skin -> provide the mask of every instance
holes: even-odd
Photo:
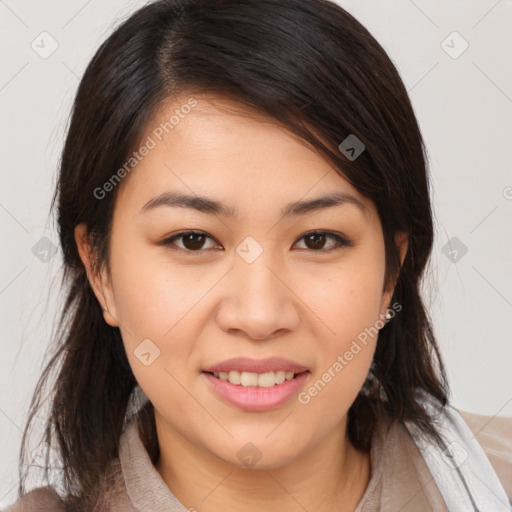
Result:
[[[75,238],[92,286],[109,325],[120,327],[129,363],[140,386],[153,403],[161,456],[155,468],[183,505],[207,512],[231,510],[245,511],[354,510],[365,491],[371,472],[369,456],[354,449],[347,436],[347,412],[364,382],[373,357],[377,337],[369,337],[367,345],[305,406],[294,397],[278,408],[262,412],[246,412],[232,406],[211,391],[201,372],[206,367],[239,355],[256,358],[282,356],[306,366],[310,372],[302,390],[307,390],[350,346],[360,332],[373,325],[385,314],[393,289],[384,290],[385,264],[383,230],[374,204],[355,189],[321,157],[272,120],[226,99],[196,95],[199,104],[122,180],[116,201],[110,245],[110,273],[105,266],[95,273],[85,225],[76,226]],[[220,201],[238,214],[236,218],[200,212],[190,208],[163,206],[140,213],[145,204],[166,190],[201,195]],[[287,203],[315,198],[335,192],[352,195],[366,207],[365,213],[349,203],[283,219],[279,213]],[[250,265],[235,250],[248,235],[254,238],[264,250]],[[188,99],[188,95],[162,108],[149,123],[142,141]],[[133,352],[148,337],[161,353],[149,366],[143,365]],[[310,242],[303,235],[312,230],[335,232],[353,241],[353,246],[340,246],[332,237]],[[262,455],[256,465],[248,468],[236,453],[250,441]],[[159,242],[185,229],[202,231],[211,236],[191,242],[181,238],[166,246]],[[401,233],[395,238],[403,261],[407,248],[407,236]]]

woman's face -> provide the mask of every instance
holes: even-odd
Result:
[[[251,458],[261,467],[278,467],[309,451],[341,431],[345,437],[346,415],[368,373],[382,320],[392,293],[384,293],[385,262],[383,232],[374,204],[360,194],[316,153],[307,148],[269,118],[231,113],[226,108],[243,108],[230,101],[209,96],[188,102],[188,96],[163,109],[148,125],[137,156],[138,164],[122,180],[116,202],[110,245],[110,272],[94,285],[100,303],[108,308],[105,318],[108,323],[120,327],[128,359],[138,383],[154,405],[158,430],[205,452],[242,467]],[[246,366],[240,361],[227,362],[230,382],[206,372],[225,361],[247,357]],[[289,381],[282,372],[294,370],[300,375]],[[328,196],[340,196],[337,201],[317,201]],[[176,115],[165,131],[160,125]],[[287,361],[268,361],[272,357]]]

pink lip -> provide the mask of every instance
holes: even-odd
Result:
[[[247,387],[231,384],[230,382],[221,380],[208,373],[204,372],[202,374],[207,380],[212,389],[226,401],[231,404],[243,410],[250,411],[264,411],[278,407],[288,401],[302,386],[310,372],[306,371],[299,374],[294,378],[268,388],[255,386]]]
[[[263,359],[254,359],[243,357],[238,357],[227,360],[205,369],[203,371],[213,373],[235,371],[242,372],[263,373],[273,371],[291,371],[295,373],[301,373],[309,370],[305,367],[295,362],[283,358],[275,357]]]

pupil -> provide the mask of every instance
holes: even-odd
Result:
[[[192,233],[185,236],[185,246],[190,249],[199,249],[202,247],[203,241],[204,236],[200,234],[194,233]],[[196,237],[195,239],[193,238]],[[188,242],[188,247],[187,245]]]
[[[307,237],[310,241],[313,240],[313,247],[311,248],[322,248],[325,236],[326,235],[320,234],[312,234]],[[317,242],[321,241],[320,242],[320,243]]]

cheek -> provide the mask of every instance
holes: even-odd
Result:
[[[112,278],[117,319],[120,323],[123,340],[127,356],[135,377],[143,389],[152,396],[162,388],[179,396],[179,387],[172,378],[171,374],[180,382],[184,381],[190,368],[196,340],[200,338],[200,323],[191,321],[202,297],[212,285],[207,278],[201,279],[198,268],[191,267],[185,271],[179,271],[169,264],[169,260],[146,248],[138,249],[135,243],[122,245],[113,243],[111,252],[112,266]]]
[[[164,252],[158,252],[145,246],[137,248],[135,241],[128,249],[121,244],[116,248],[113,244],[112,253],[112,272],[116,309],[119,320],[132,335],[160,339],[167,335],[171,336],[171,332],[185,317],[204,292],[199,268],[189,267],[185,272],[170,263]]]
[[[195,340],[199,339],[200,324],[190,320],[194,313],[194,306],[205,292],[203,283],[198,283],[194,272],[177,272],[164,262],[146,254],[131,252],[118,259],[118,264],[112,276],[115,292],[116,312],[122,328],[122,337],[129,363],[136,380],[155,406],[165,409],[169,407],[169,397],[172,396],[173,406],[185,408],[189,405],[190,397],[179,383],[186,382],[190,374],[191,357],[194,353]]]
[[[317,342],[317,365],[310,384],[298,402],[309,408],[312,414],[321,414],[327,421],[330,417],[333,421],[342,412],[347,410],[355,399],[365,380],[373,357],[379,330],[385,323],[379,316],[384,275],[384,265],[379,258],[364,258],[360,255],[328,275],[317,275],[316,285],[310,285],[308,300],[315,305],[315,311],[321,319],[315,338]]]
[[[330,316],[326,316],[326,324],[328,321],[336,334],[317,336],[317,365],[306,388],[298,397],[298,403],[305,407],[311,419],[321,417],[325,425],[334,424],[346,413],[356,398],[367,376],[374,355],[380,324],[378,320],[378,311],[360,298],[357,303],[349,292],[335,307],[331,305]],[[372,296],[367,299],[372,302]]]
[[[311,306],[323,322],[328,334],[329,354],[334,350],[343,350],[348,343],[366,329],[374,326],[379,317],[383,291],[384,265],[380,258],[373,258],[361,252],[348,259],[335,269],[319,270],[304,290],[306,298],[304,302]]]

